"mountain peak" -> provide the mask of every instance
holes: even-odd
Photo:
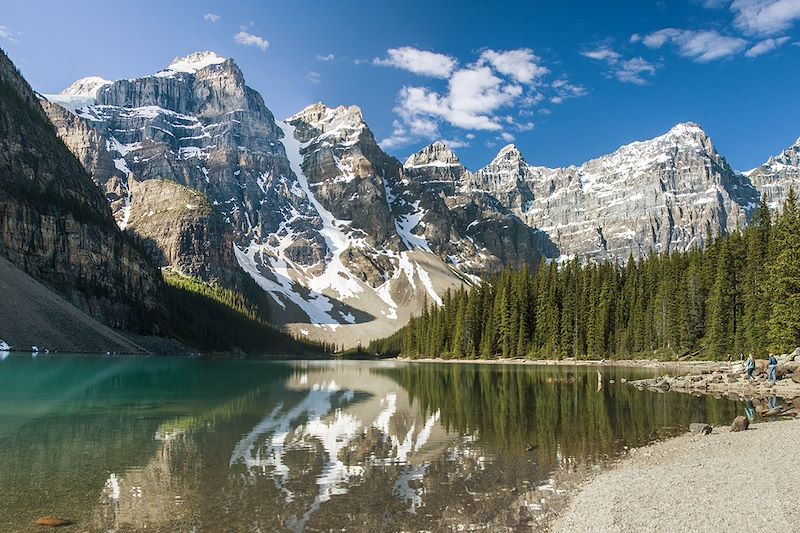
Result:
[[[448,147],[444,141],[438,140],[427,146],[407,158],[404,166],[409,167],[435,166],[463,166],[455,153]]]
[[[111,84],[113,82],[97,76],[90,76],[76,81],[67,88],[61,91],[60,95],[67,96],[89,97],[94,98],[101,87]]]
[[[502,148],[494,159],[491,164],[497,164],[501,163],[505,161],[524,161],[524,158],[518,148],[513,144],[508,144]]]
[[[205,51],[201,52],[195,52],[186,56],[174,58],[168,67],[160,72],[168,75],[173,73],[180,72],[193,74],[199,70],[209,66],[226,62],[227,58],[222,57],[211,51]]]
[[[302,120],[310,124],[324,123],[333,124],[345,124],[355,127],[366,126],[360,107],[354,105],[350,106],[339,106],[332,108],[321,102],[317,102],[306,107],[299,112],[285,120],[290,123],[298,120]]]
[[[708,136],[706,132],[697,124],[693,122],[683,122],[675,125],[669,130],[668,135],[677,136],[691,135],[693,136],[697,135]]]

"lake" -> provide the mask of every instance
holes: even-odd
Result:
[[[383,362],[272,361],[11,355],[0,362],[0,531],[39,531],[31,523],[40,516],[58,516],[76,521],[67,531],[325,531],[509,530],[541,524],[560,508],[564,493],[594,470],[601,469],[627,449],[685,431],[689,422],[728,423],[745,408],[735,401],[675,393],[656,394],[620,384],[620,380],[653,376],[653,369],[603,368],[604,386],[598,389],[597,369],[591,367]]]

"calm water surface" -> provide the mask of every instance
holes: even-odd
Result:
[[[605,386],[599,390],[595,368],[420,363],[227,361],[177,358],[10,357],[0,361],[0,531],[36,531],[31,521],[46,514],[75,520],[69,531],[393,531],[536,528],[558,508],[563,492],[593,469],[601,468],[625,449],[683,431],[689,422],[727,423],[744,408],[735,401],[675,393],[655,394],[619,384],[619,379],[652,376],[652,370],[604,369]]]

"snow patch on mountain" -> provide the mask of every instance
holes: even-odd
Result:
[[[194,74],[199,70],[209,66],[225,62],[227,58],[222,57],[211,51],[196,52],[183,57],[176,57],[167,68],[157,73],[155,76],[160,77],[170,77],[177,73],[185,73]]]
[[[284,133],[283,143],[286,149],[286,153],[292,170],[297,177],[299,185],[322,219],[323,225],[320,233],[325,240],[329,252],[331,256],[325,266],[324,273],[309,280],[309,287],[314,291],[321,294],[327,289],[335,290],[340,298],[353,298],[363,290],[357,279],[343,263],[341,257],[343,252],[352,246],[357,248],[365,246],[364,240],[360,238],[353,238],[341,228],[349,226],[349,221],[339,221],[316,198],[310,189],[308,181],[302,168],[302,150],[311,143],[301,144],[294,136],[295,127],[287,123],[279,122],[278,125]]]
[[[334,330],[340,325],[339,321],[333,318],[330,312],[333,308],[330,299],[321,294],[311,295],[307,299],[302,296],[292,279],[290,271],[285,261],[280,258],[266,256],[261,245],[257,244],[252,244],[243,250],[234,245],[236,257],[239,264],[256,282],[261,288],[270,294],[279,306],[285,309],[286,305],[281,298],[282,296],[302,310],[306,314],[313,325]],[[258,266],[262,264],[269,264],[276,280],[264,275]],[[260,262],[256,259],[258,255]]]
[[[96,98],[98,91],[103,87],[109,85],[114,82],[97,76],[90,76],[76,81],[67,88],[61,91],[60,95],[64,96],[87,97]]]

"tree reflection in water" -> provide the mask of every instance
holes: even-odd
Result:
[[[682,431],[690,421],[728,422],[740,407],[732,401],[644,392],[619,384],[621,377],[641,377],[629,369],[605,369],[605,386],[598,391],[594,368],[345,362],[283,363],[173,359],[41,358],[35,360],[10,357],[0,364],[0,467],[8,511],[0,516],[1,530],[25,530],[38,515],[53,514],[74,519],[76,530],[261,530],[342,529],[380,531],[429,529],[440,530],[472,523],[498,528],[534,523],[550,511],[565,481],[579,477],[628,446],[639,446],[660,436]]]

